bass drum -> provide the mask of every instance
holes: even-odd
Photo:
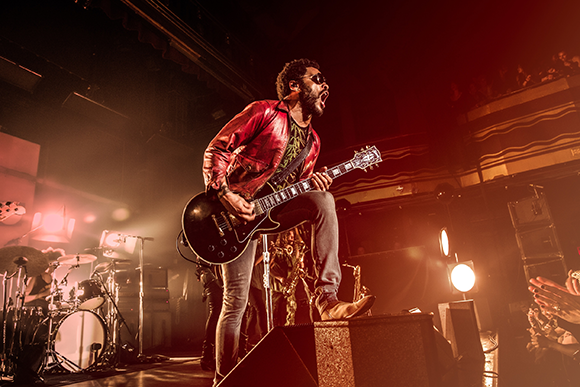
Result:
[[[101,317],[90,311],[76,311],[64,317],[58,324],[55,331],[53,341],[54,349],[58,356],[66,360],[61,364],[64,368],[72,372],[76,372],[87,369],[97,363],[104,351],[107,338],[107,334],[105,325]]]

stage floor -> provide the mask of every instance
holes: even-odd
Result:
[[[60,374],[44,373],[44,384],[34,384],[39,386],[56,387],[60,386],[81,387],[109,387],[113,386],[134,387],[151,387],[155,386],[174,387],[186,386],[191,387],[211,387],[213,380],[213,372],[202,370],[199,361],[199,357],[178,357],[156,362],[130,365],[98,371]],[[11,382],[7,382],[6,386],[18,384]]]
[[[183,386],[194,387],[211,387],[213,380],[213,372],[202,370],[199,361],[199,357],[162,357],[161,360],[103,369],[97,371],[73,373],[47,373],[43,374],[44,383],[40,386],[55,387],[63,386],[76,387],[110,387],[114,386],[133,387],[179,387]],[[498,348],[485,356],[486,360],[485,369],[489,375],[497,373]],[[482,377],[482,387],[499,387],[499,379],[492,377]],[[481,340],[484,351],[493,347],[496,344],[489,341],[489,333],[481,333]],[[1,386],[13,386],[18,385],[9,380],[4,380]]]

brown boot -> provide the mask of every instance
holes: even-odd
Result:
[[[374,303],[376,296],[368,295],[353,303],[349,303],[341,301],[336,302],[328,305],[325,310],[321,314],[322,321],[333,320],[347,319],[360,316],[370,309]]]

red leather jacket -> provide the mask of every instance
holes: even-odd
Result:
[[[251,103],[240,113],[227,123],[211,142],[204,153],[203,174],[207,191],[209,188],[218,189],[222,186],[225,178],[230,189],[248,199],[253,197],[275,172],[284,154],[289,138],[290,113],[285,101],[265,100]],[[310,152],[305,159],[299,181],[311,176],[320,151],[320,139],[310,125],[309,129],[313,137],[313,142]]]

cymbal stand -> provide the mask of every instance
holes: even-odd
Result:
[[[6,316],[8,308],[7,286],[7,282],[6,280],[7,276],[7,272],[4,272],[2,283],[3,287],[3,294],[2,325],[2,343],[0,357],[0,374],[4,374],[6,370],[6,332],[7,334],[6,326],[7,322],[6,321]]]
[[[13,365],[9,361],[9,355],[12,355],[8,351],[6,339],[8,334],[7,328],[8,322],[6,318],[9,310],[12,305],[13,299],[7,295],[12,293],[12,281],[10,281],[10,289],[8,289],[8,280],[11,280],[15,276],[17,272],[15,272],[8,277],[8,272],[5,272],[3,276],[3,288],[4,292],[3,301],[2,326],[2,350],[0,356],[1,365],[0,374],[3,375],[9,375],[13,370]],[[13,340],[14,338],[14,331],[13,333]]]
[[[48,325],[47,346],[41,369],[43,373],[58,367],[65,363],[69,365],[74,369],[75,367],[80,370],[78,366],[56,352],[53,339],[53,319],[58,313],[58,308],[55,307],[54,298],[55,291],[59,288],[59,285],[67,283],[67,277],[75,266],[71,266],[64,277],[59,284],[56,283],[55,272],[54,270],[51,274],[51,280],[50,299],[48,307]]]
[[[25,266],[28,261],[25,257],[19,257],[14,260],[14,262],[18,267],[18,268],[15,274],[18,274],[17,278],[15,295],[14,314],[13,335],[13,339],[11,344],[10,353],[13,355],[16,338],[18,336],[20,323],[22,316],[22,311],[24,303],[24,297],[26,282],[27,275]],[[20,347],[18,345],[18,350]]]
[[[26,266],[28,259],[24,257],[18,257],[13,261],[17,266],[17,270],[9,276],[5,273],[3,278],[4,292],[2,324],[2,331],[3,335],[2,342],[1,365],[0,374],[5,375],[9,375],[15,371],[13,361],[16,355],[15,350],[17,351],[21,349],[20,341],[21,333],[19,330],[22,316],[22,309],[24,301],[24,290],[27,276],[26,271]],[[8,331],[7,330],[8,323],[6,318],[9,310],[12,305],[14,306],[13,322],[11,326],[12,330],[12,339],[8,349],[6,341]],[[14,305],[12,302],[12,298],[7,296],[12,293],[12,280],[17,275]],[[7,279],[10,279],[10,290],[7,289]],[[15,346],[16,339],[19,339],[19,345]]]

